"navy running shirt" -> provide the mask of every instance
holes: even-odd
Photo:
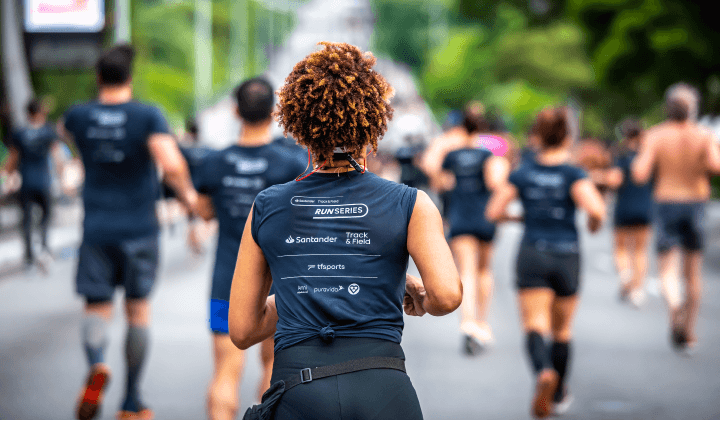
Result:
[[[414,157],[422,151],[422,146],[402,146],[395,152],[395,158],[400,165],[401,169],[400,182],[411,187],[416,187],[426,182],[424,175],[414,164]]]
[[[316,173],[301,181],[271,187],[256,196],[251,233],[262,250],[271,270],[279,319],[275,336],[275,350],[281,350],[310,338],[357,337],[376,338],[400,343],[403,329],[403,301],[408,260],[407,231],[417,195],[417,189],[383,179],[370,172],[361,173],[352,171],[345,173]]]
[[[22,177],[21,191],[35,191],[48,192],[51,186],[50,163],[49,157],[51,148],[57,137],[51,126],[46,124],[40,127],[27,127],[19,130],[12,136],[11,145],[17,149],[20,155],[20,161],[19,170]]]
[[[155,205],[159,192],[159,184],[156,169],[147,145],[150,135],[169,133],[168,125],[159,108],[133,101],[127,103],[108,105],[94,101],[73,107],[64,115],[65,127],[72,135],[81,155],[85,170],[85,181],[83,190],[84,214],[84,238],[93,241],[110,242],[158,234],[158,226]]]
[[[485,183],[484,176],[484,167],[487,160],[493,154],[486,149],[464,148],[448,153],[443,163],[442,168],[454,174],[456,182],[454,189],[450,193],[450,198],[448,218],[452,226],[467,225],[472,226],[475,219],[484,219],[484,210],[491,194]]]
[[[510,182],[517,187],[524,210],[525,231],[523,238],[523,242],[534,245],[540,249],[547,247],[560,252],[579,252],[578,236],[575,221],[576,206],[570,194],[572,185],[577,181],[586,177],[586,173],[582,169],[566,164],[554,166],[548,166],[542,165],[533,160],[524,162],[521,167],[512,172],[509,178]]]
[[[302,174],[306,167],[306,163],[299,159],[299,155],[289,148],[275,144],[254,147],[246,147],[234,145],[206,156],[197,177],[196,186],[199,192],[209,195],[212,199],[219,226],[218,240],[212,285],[211,298],[229,301],[230,289],[244,226],[255,198],[259,192],[273,185],[288,182]]]
[[[615,208],[616,216],[620,215],[626,218],[641,218],[650,220],[652,211],[653,198],[652,191],[652,182],[640,185],[636,184],[632,179],[630,168],[633,160],[636,155],[635,151],[617,157],[615,164],[623,173],[623,181],[617,192],[616,209]]]
[[[199,173],[205,158],[214,150],[206,147],[180,147],[180,151],[187,163],[189,172],[194,185],[197,187],[199,179]]]

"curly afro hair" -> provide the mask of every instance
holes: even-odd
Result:
[[[377,59],[369,52],[364,53],[356,47],[345,43],[321,42],[323,49],[310,54],[295,66],[278,92],[279,98],[276,114],[277,121],[284,127],[285,135],[291,134],[298,142],[313,152],[316,162],[321,163],[327,160],[332,166],[333,149],[340,147],[352,154],[358,154],[369,144],[374,154],[377,150],[377,143],[387,130],[387,123],[392,118],[393,110],[389,102],[394,93],[393,89],[381,75],[372,69]]]

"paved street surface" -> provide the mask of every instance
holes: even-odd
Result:
[[[616,282],[610,251],[610,232],[607,227],[596,236],[584,235],[584,255],[582,300],[577,318],[570,386],[576,400],[566,418],[601,419],[703,419],[720,417],[720,328],[720,206],[715,205],[708,211],[708,250],[705,292],[699,327],[700,347],[692,359],[674,354],[668,343],[665,310],[652,275],[649,284],[650,297],[646,306],[640,312],[617,303]],[[11,273],[0,276],[0,419],[72,419],[75,401],[87,369],[80,341],[81,299],[74,294],[75,249],[79,231],[61,227],[53,230],[51,242],[59,255],[47,278],[37,271]],[[461,355],[457,313],[441,318],[408,318],[403,341],[408,370],[417,390],[426,419],[528,419],[532,383],[519,324],[511,275],[521,227],[507,224],[499,233],[495,257],[496,289],[490,321],[495,330],[497,344],[486,354],[472,358]],[[164,232],[162,242],[162,269],[152,300],[154,304],[151,352],[143,385],[144,397],[159,419],[200,419],[205,417],[205,394],[212,368],[207,306],[212,249],[202,258],[193,258],[185,248],[183,225],[177,227],[174,234]],[[107,359],[114,372],[101,416],[110,420],[116,414],[124,385],[122,308],[119,295],[116,303],[117,317],[112,325]],[[257,350],[249,351],[242,383],[241,412],[253,402],[259,377]],[[6,250],[13,239],[0,239],[0,250]]]

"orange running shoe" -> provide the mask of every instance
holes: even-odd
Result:
[[[150,408],[145,408],[137,412],[121,410],[116,414],[116,419],[121,420],[154,420],[154,413]]]
[[[81,392],[77,407],[77,419],[82,420],[89,420],[95,418],[100,408],[104,395],[104,391],[109,382],[110,376],[110,369],[105,363],[97,363],[92,366],[85,385]]]
[[[533,401],[532,412],[535,417],[541,419],[546,418],[552,414],[553,410],[553,400],[557,387],[559,379],[558,373],[551,369],[544,369],[537,377],[536,392]]]

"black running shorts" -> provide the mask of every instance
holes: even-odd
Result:
[[[688,251],[700,251],[703,247],[704,203],[700,202],[695,202],[691,203],[657,203],[656,208],[657,230],[657,250],[660,254],[666,252],[675,247],[681,247]]]
[[[319,379],[294,387],[282,396],[275,410],[274,419],[423,419],[422,413],[417,395],[409,377],[406,373],[391,369],[372,369]],[[279,351],[275,355],[272,379],[273,383],[297,374],[304,368],[335,364],[353,359],[374,356],[405,358],[400,344],[384,340],[367,338],[335,338],[332,344],[325,344],[319,339],[312,339]]]
[[[540,250],[531,244],[522,243],[519,250],[516,263],[517,289],[538,288],[551,288],[557,296],[563,297],[575,295],[579,288],[580,260],[578,252],[559,252],[548,249]]]
[[[107,301],[111,300],[116,287],[121,286],[125,289],[126,298],[144,298],[149,295],[155,282],[159,258],[158,238],[156,234],[151,236],[105,244],[94,243],[83,241],[80,247],[76,280],[77,292],[92,302]]]

